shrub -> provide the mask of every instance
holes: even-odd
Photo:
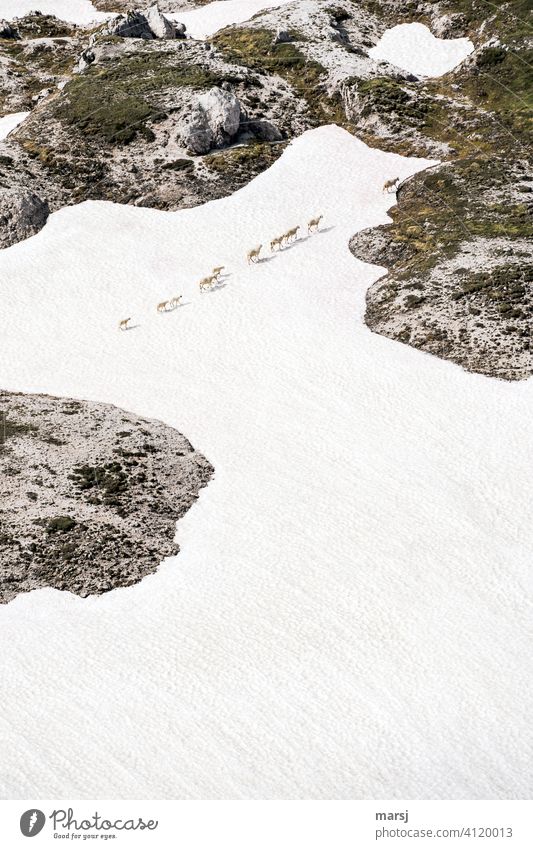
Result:
[[[46,528],[49,533],[61,532],[61,533],[70,531],[76,526],[76,522],[71,516],[59,516],[48,521]]]

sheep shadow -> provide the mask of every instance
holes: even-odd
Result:
[[[280,253],[284,253],[289,250],[299,245],[304,243],[310,239],[312,235],[305,235],[284,246]]]
[[[313,235],[325,234],[335,229],[337,225],[332,225],[332,226],[320,228],[320,229],[311,233],[309,237]]]
[[[208,289],[207,292],[209,294],[213,294],[213,293],[221,290],[227,287],[227,284],[222,282]],[[202,295],[206,292],[202,291]]]

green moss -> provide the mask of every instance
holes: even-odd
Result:
[[[410,87],[404,82],[400,83],[387,77],[381,77],[359,82],[356,89],[363,102],[363,118],[374,112],[387,116],[388,121],[393,116],[400,122],[408,121],[421,124],[425,123],[430,107],[430,100],[421,95],[419,90]]]
[[[336,121],[342,125],[346,124],[346,117],[338,99],[327,97],[323,83],[326,70],[320,63],[308,59],[295,43],[287,43],[273,44],[275,33],[268,29],[262,28],[230,27],[218,33],[213,39],[213,43],[221,52],[226,60],[262,72],[277,74],[290,83],[295,92],[308,103],[310,122],[315,125]]]
[[[58,532],[65,533],[75,528],[76,522],[71,516],[59,516],[48,521],[46,528],[48,533],[54,533]]]
[[[352,15],[344,8],[339,6],[335,6],[333,7],[326,7],[324,11],[330,15],[337,23],[341,23],[347,20],[351,19]]]
[[[104,504],[116,505],[120,503],[120,496],[126,493],[128,489],[128,476],[120,463],[115,461],[101,466],[94,466],[86,465],[74,467],[73,473],[70,477],[80,491],[91,493],[93,503],[100,503],[100,497]]]
[[[409,309],[415,309],[421,306],[427,299],[423,296],[411,294],[407,296],[405,302],[405,306]]]
[[[14,21],[14,26],[20,38],[29,39],[48,37],[63,37],[75,35],[76,30],[76,26],[65,22],[51,15],[34,14],[30,13]]]
[[[18,422],[6,417],[5,426],[5,431],[3,427],[2,421],[0,418],[0,427],[2,431],[0,434],[0,439],[5,433],[5,439],[7,440],[11,438],[22,436],[35,436],[38,432],[38,427],[34,424],[26,422]]]
[[[460,286],[452,295],[453,300],[460,300],[465,297],[474,296],[496,307],[501,314],[512,314],[513,318],[519,319],[531,314],[533,271],[533,265],[520,266],[514,263],[500,265],[488,272],[481,272],[470,275],[461,281]]]
[[[272,44],[276,33],[266,28],[229,27],[218,33],[213,39],[213,43],[224,55],[227,60],[241,65],[263,71],[277,72],[284,71],[289,68],[304,68],[306,64],[306,56],[292,43]]]
[[[151,139],[151,132],[147,126],[149,122],[165,115],[158,103],[158,95],[164,90],[177,87],[189,87],[195,90],[207,89],[226,80],[235,81],[235,76],[217,75],[204,66],[177,62],[172,54],[149,52],[121,58],[100,66],[90,68],[88,72],[71,80],[64,90],[63,96],[56,109],[56,118],[76,127],[84,136],[94,136],[110,144],[128,144],[140,133]]]
[[[96,76],[78,77],[71,81],[65,90],[66,100],[58,106],[56,114],[59,119],[75,126],[84,136],[96,136],[110,144],[126,144],[132,141],[138,133],[146,130],[147,121],[157,115],[157,110],[143,99],[131,96],[117,88],[100,83]]]
[[[280,144],[272,145],[266,143],[254,142],[245,146],[232,148],[220,153],[210,155],[204,160],[209,169],[220,174],[234,170],[251,169],[256,173],[270,166],[283,152],[284,146]]]
[[[162,170],[172,170],[177,171],[190,170],[194,168],[194,162],[190,159],[183,158],[164,163],[162,166]]]

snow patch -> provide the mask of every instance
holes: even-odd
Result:
[[[28,112],[20,112],[18,113],[11,113],[0,118],[0,140],[5,139],[15,128],[21,124],[30,113]]]
[[[294,0],[216,0],[215,2],[187,11],[167,15],[168,18],[186,25],[186,34],[196,39],[205,39],[227,26],[249,20],[256,14],[266,9],[275,8],[285,5]]]
[[[107,20],[114,15],[98,12],[90,0],[0,0],[0,17],[11,21],[16,17],[21,17],[36,9],[45,14],[54,15],[61,20],[80,25],[85,25]]]
[[[418,76],[435,77],[441,76],[456,67],[474,50],[474,45],[469,38],[447,39],[440,39],[434,36],[428,27],[420,23],[410,23],[395,26],[385,32],[376,46],[368,51],[375,60],[388,62]]]

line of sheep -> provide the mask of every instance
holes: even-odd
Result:
[[[280,251],[284,246],[297,239],[300,226],[296,226],[288,230],[282,235],[271,240],[270,247],[271,252]],[[219,282],[221,273],[224,269],[224,265],[213,269],[210,275],[199,281],[200,292],[209,290]],[[157,311],[161,313],[177,309],[183,296],[179,295],[167,301],[160,302],[157,306]],[[248,264],[258,263],[263,245],[262,244],[248,251],[247,258]],[[384,181],[383,193],[390,193],[396,191],[400,181],[398,177]],[[318,230],[323,215],[319,215],[308,222],[307,229],[308,234]],[[120,320],[119,330],[128,330],[131,318]]]
[[[282,249],[287,244],[297,239],[300,226],[297,226],[290,229],[282,235],[271,240],[270,245],[271,252]],[[210,275],[200,280],[198,284],[201,293],[206,290],[209,290],[219,282],[224,266],[220,266],[213,269]],[[180,305],[183,295],[178,295],[169,300],[160,302],[157,306],[157,312],[162,313],[172,311]],[[263,246],[259,245],[248,252],[247,257],[248,264],[257,263],[260,257],[260,253]],[[308,234],[317,231],[323,216],[319,215],[308,222],[307,228]],[[131,321],[131,317],[119,321],[119,330],[123,331],[130,329],[129,324]]]

